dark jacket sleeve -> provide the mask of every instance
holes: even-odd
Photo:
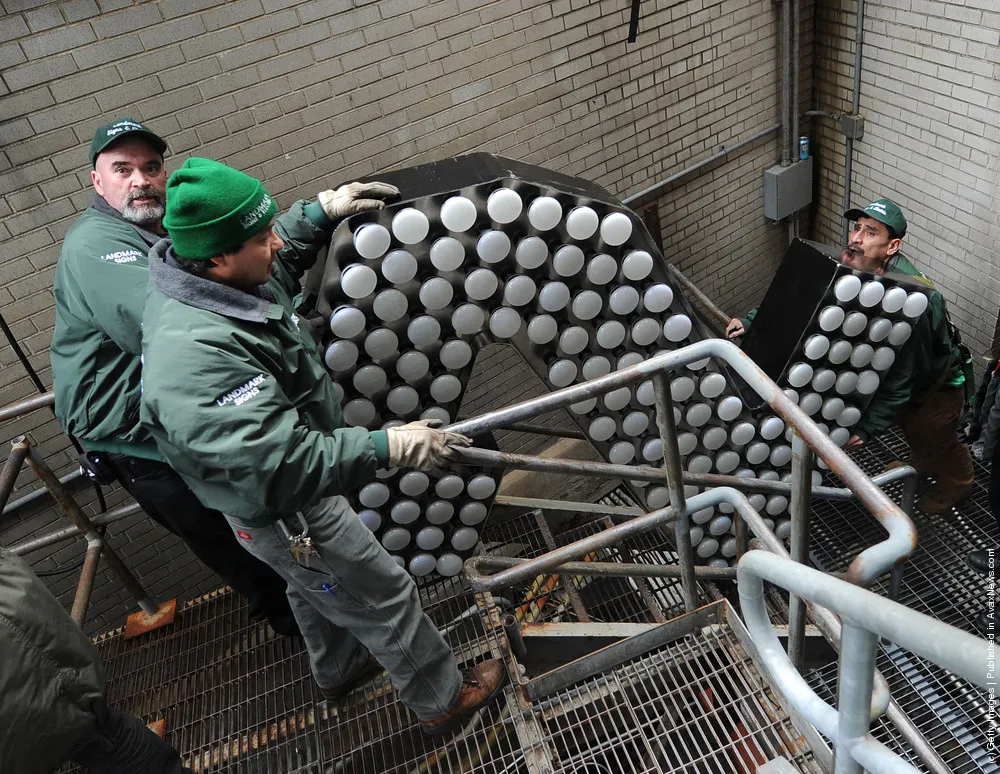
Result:
[[[998,437],[1000,433],[1000,372],[995,372],[990,381],[983,407],[982,415],[983,462],[989,462],[993,459]]]
[[[748,330],[752,322],[755,318],[758,312],[758,308],[753,308],[747,313],[745,317],[739,318],[742,323],[744,328],[744,333]]]
[[[295,202],[287,212],[277,218],[274,229],[285,244],[279,252],[277,257],[287,272],[287,277],[281,277],[282,284],[290,296],[295,296],[301,289],[298,282],[307,270],[313,266],[320,251],[327,246],[334,225],[316,204],[300,200]]]

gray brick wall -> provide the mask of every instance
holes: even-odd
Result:
[[[866,117],[866,135],[856,146],[852,200],[862,206],[880,195],[890,196],[904,208],[910,225],[903,249],[933,279],[947,300],[952,315],[975,355],[985,354],[991,347],[1000,295],[1000,254],[997,243],[997,157],[1000,150],[996,118],[1000,102],[1000,82],[996,80],[995,53],[1000,40],[1000,11],[992,0],[882,0],[866,5],[861,108]],[[819,3],[816,52],[818,108],[840,113],[849,110],[854,50],[854,2]],[[844,142],[831,121],[821,121],[816,132],[821,172],[820,198],[816,226],[816,237],[835,243],[840,241],[844,169]]]
[[[627,46],[628,4],[570,0],[385,0],[381,2],[250,0],[223,3],[200,0],[0,0],[0,118],[4,140],[0,163],[0,305],[45,383],[49,383],[47,348],[53,325],[50,283],[61,240],[74,216],[91,200],[86,148],[97,124],[127,114],[148,122],[169,141],[171,170],[192,154],[212,156],[264,178],[282,206],[343,180],[475,150],[492,151],[594,180],[621,197],[635,192],[776,121],[777,87],[776,11],[770,0],[649,0],[642,4],[639,41]],[[773,136],[694,176],[679,181],[658,200],[667,252],[734,313],[757,302],[782,251],[785,230],[763,221],[760,203],[760,173],[778,157]],[[190,596],[215,582],[177,543],[141,518],[113,530],[113,541],[157,596]],[[31,432],[61,475],[71,469],[73,458],[47,412],[41,411],[0,429],[3,442],[20,432]],[[128,608],[119,590],[105,579],[97,589],[90,629],[114,627]],[[0,522],[0,543],[45,529],[58,518],[49,508],[37,507]],[[12,402],[34,391],[7,348],[0,348],[2,403]],[[470,399],[479,407],[507,400],[480,385]],[[74,575],[52,580],[52,587],[66,599]],[[497,368],[522,375],[502,354],[494,355]],[[36,485],[26,474],[15,497]],[[79,488],[80,496],[93,510],[90,490]],[[512,437],[511,445],[526,449],[527,439]]]

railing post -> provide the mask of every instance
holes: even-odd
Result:
[[[654,389],[657,426],[662,443],[667,482],[671,504],[676,509],[675,538],[681,570],[682,592],[686,611],[694,610],[698,605],[694,566],[694,555],[690,532],[690,520],[685,499],[683,477],[674,416],[674,410],[669,379],[663,371],[655,373],[652,378]]]
[[[834,748],[834,774],[862,774],[863,769],[852,753],[853,744],[868,736],[871,719],[871,706],[877,642],[878,636],[843,618],[838,676],[837,736]]]
[[[811,477],[814,457],[812,451],[798,432],[793,429],[792,446],[792,488],[790,506],[791,525],[790,542],[790,555],[793,560],[801,564],[808,564],[811,499]],[[789,595],[789,629],[788,652],[792,664],[797,668],[801,668],[803,661],[806,614],[804,601],[795,595]]]
[[[13,489],[15,481],[30,450],[30,446],[24,436],[20,436],[12,441],[9,455],[0,474],[0,513],[5,506]]]

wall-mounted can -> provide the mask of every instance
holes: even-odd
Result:
[[[809,158],[810,152],[808,136],[800,136],[798,141],[799,149],[799,159],[802,160]]]

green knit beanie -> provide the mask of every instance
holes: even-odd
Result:
[[[268,226],[276,211],[276,204],[260,181],[221,163],[208,159],[192,157],[171,175],[166,185],[166,208],[163,222],[178,257],[190,260],[207,260],[239,248],[242,244]]]

